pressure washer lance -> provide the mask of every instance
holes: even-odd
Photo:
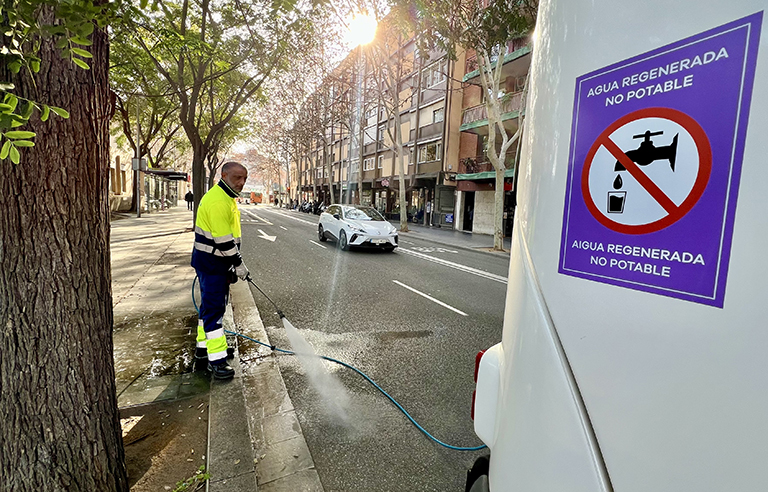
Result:
[[[328,356],[318,355],[321,359],[338,364],[355,372],[361,376],[392,402],[408,419],[417,429],[434,442],[446,448],[459,451],[479,451],[488,447],[484,445],[472,447],[463,447],[451,445],[443,442],[432,435],[425,429],[388,393],[366,374],[359,369],[347,363]],[[228,330],[224,330],[226,333],[238,336],[245,339],[269,348],[274,351],[289,355],[296,355],[295,352],[279,348],[265,343],[240,333]],[[287,319],[277,305],[248,275],[245,280],[253,286],[275,307],[277,314],[281,320]],[[198,279],[197,275],[193,281],[192,290],[192,302],[199,316],[200,310],[196,302],[194,290]]]

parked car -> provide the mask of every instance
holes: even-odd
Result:
[[[379,248],[392,252],[398,245],[398,236],[397,229],[391,224],[374,208],[369,206],[348,205],[332,204],[320,216],[318,228],[318,238],[321,242],[329,239],[336,241],[340,249],[347,250],[351,247],[358,247]]]

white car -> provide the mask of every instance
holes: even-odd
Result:
[[[320,216],[318,228],[318,241],[325,241],[329,239],[336,241],[340,249],[347,250],[351,247],[360,247],[379,248],[388,251],[393,251],[398,245],[398,236],[397,229],[386,220],[375,208],[368,206],[332,204]]]

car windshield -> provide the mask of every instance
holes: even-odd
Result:
[[[378,221],[384,221],[385,219],[377,210],[371,207],[345,207],[344,210],[345,218],[350,220],[371,221],[369,220]]]

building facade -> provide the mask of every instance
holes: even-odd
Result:
[[[421,224],[493,235],[495,172],[485,153],[488,140],[488,122],[475,55],[460,51],[455,62],[437,50],[423,55],[417,50],[415,38],[384,40],[385,31],[373,42],[387,45],[355,49],[308,101],[302,118],[293,130],[295,139],[290,178],[293,197],[301,201],[348,202],[372,205],[393,221],[400,218],[398,161],[395,142],[395,119],[400,120],[408,221]],[[502,121],[510,137],[517,131],[524,86],[531,57],[529,40],[516,40],[507,44],[505,54],[496,57],[503,65]],[[514,165],[517,147],[515,143],[506,155],[505,235],[510,235],[514,206]],[[396,82],[398,98],[391,97]],[[385,84],[387,77],[393,78],[397,80]],[[390,59],[382,60],[382,50]],[[400,105],[395,109],[393,99]]]

